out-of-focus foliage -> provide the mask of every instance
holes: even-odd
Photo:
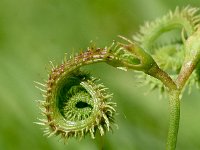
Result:
[[[59,0],[55,1],[51,0],[1,0],[0,3],[0,101],[0,150],[23,150],[27,149],[32,150],[55,149],[59,150],[63,149],[78,150],[96,150],[100,149],[113,150],[121,150],[122,148],[128,150],[147,150],[164,149],[167,132],[168,122],[168,104],[167,99],[159,99],[158,92],[154,92],[144,96],[149,87],[140,87],[140,83],[134,76],[134,72],[125,73],[104,64],[95,64],[87,69],[101,78],[103,83],[110,88],[114,95],[114,101],[118,103],[118,114],[116,120],[119,126],[119,129],[114,128],[114,133],[107,133],[104,137],[93,140],[87,137],[83,141],[70,140],[66,146],[62,142],[58,142],[59,138],[49,138],[43,137],[42,131],[38,125],[33,124],[39,115],[39,108],[34,100],[41,99],[40,92],[34,87],[33,80],[42,81],[47,79],[48,65],[48,61],[53,61],[59,64],[63,58],[64,53],[71,53],[85,49],[91,40],[95,41],[98,46],[104,46],[110,44],[119,34],[129,37],[139,29],[139,25],[146,20],[151,20],[168,12],[169,9],[173,9],[177,6],[185,6],[189,4],[196,7],[200,7],[200,1],[194,0],[170,0],[166,1],[162,0],[126,0],[107,0],[99,1],[85,0],[79,1]],[[196,150],[200,149],[200,145],[199,141],[200,137],[200,109],[199,92],[195,88],[191,95],[185,94],[182,103],[180,128],[177,147],[178,150]]]

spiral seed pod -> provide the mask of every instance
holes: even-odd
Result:
[[[99,130],[100,135],[104,135],[105,131],[109,131],[114,120],[115,109],[116,103],[111,102],[112,94],[108,94],[104,85],[102,84],[97,84],[96,79],[91,76],[91,75],[80,70],[81,67],[86,65],[93,64],[99,62],[105,62],[110,65],[119,69],[127,70],[128,69],[132,69],[144,71],[146,70],[148,71],[155,63],[151,57],[146,53],[137,45],[133,43],[129,40],[125,38],[122,38],[129,44],[121,44],[113,42],[112,46],[103,48],[89,47],[87,51],[80,54],[74,57],[70,57],[69,61],[65,61],[60,65],[56,67],[52,64],[52,69],[49,75],[47,83],[43,84],[36,82],[39,86],[44,86],[45,89],[39,88],[44,94],[45,100],[40,102],[42,105],[41,111],[45,117],[44,119],[38,119],[41,121],[37,123],[41,125],[47,126],[45,133],[49,136],[56,135],[60,135],[67,140],[70,137],[78,137],[82,138],[86,134],[90,133],[91,137],[95,139],[95,133]],[[150,63],[145,63],[148,61],[145,59],[148,59]]]
[[[179,72],[183,62],[185,51],[184,41],[190,36],[199,28],[200,22],[199,8],[196,8],[188,6],[186,7],[181,9],[177,6],[174,12],[171,11],[166,15],[161,18],[151,22],[146,22],[145,25],[141,26],[140,31],[140,32],[133,36],[133,39],[139,43],[145,50],[152,54],[154,58],[160,67],[164,70],[171,74],[175,73],[176,74]],[[163,35],[168,33],[167,32],[175,30],[175,29],[179,29],[182,30],[182,33],[176,33],[178,32],[173,33],[173,35],[161,40],[158,39]]]
[[[186,36],[189,36],[195,32],[199,27],[200,19],[200,15],[198,14],[199,10],[199,8],[197,8],[188,6],[186,7],[181,9],[178,7],[177,6],[174,12],[171,11],[166,15],[161,18],[157,19],[154,21],[150,22],[146,22],[144,25],[140,27],[140,32],[133,36],[134,41],[135,41],[141,44],[143,48],[147,50],[153,52],[152,47],[155,43],[156,40],[163,34],[174,29],[180,28],[181,29],[183,28],[186,33]],[[168,42],[172,42],[172,40]]]
[[[40,101],[42,113],[46,117],[43,119],[39,119],[38,124],[46,126],[45,135],[51,136],[54,135],[61,135],[62,138],[67,139],[71,137],[81,138],[88,134],[90,134],[92,138],[96,138],[95,137],[96,132],[99,132],[101,136],[104,135],[105,131],[109,131],[111,129],[111,125],[114,123],[114,119],[115,109],[116,103],[111,102],[112,94],[107,93],[107,88],[102,84],[97,84],[97,80],[89,74],[82,71],[80,71],[80,67],[97,61],[103,61],[106,57],[106,50],[100,49],[102,50],[89,50],[65,62],[57,67],[53,67],[46,84],[36,83],[45,87],[45,90],[41,89],[44,93],[45,101]]]
[[[140,32],[133,36],[134,41],[138,42],[147,52],[151,54],[156,62],[160,68],[167,72],[172,78],[176,78],[181,69],[186,53],[186,48],[185,44],[187,40],[191,36],[199,29],[200,25],[200,21],[199,8],[187,6],[187,7],[181,9],[177,6],[174,12],[171,11],[166,15],[161,18],[155,20],[151,22],[147,22],[140,28]],[[159,88],[162,92],[164,88],[161,82],[157,82],[156,79],[150,77],[151,79],[145,75],[141,75],[144,79],[147,84],[152,84],[154,88]],[[192,83],[199,82],[198,74],[196,70],[196,75],[194,75],[189,79],[188,84],[191,85]],[[179,32],[175,32],[175,30],[179,30]],[[167,33],[170,31],[171,34]],[[163,37],[161,36],[166,35]]]

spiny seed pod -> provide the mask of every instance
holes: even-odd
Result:
[[[197,8],[188,6],[181,9],[178,7],[177,6],[174,12],[170,11],[169,12],[166,16],[165,14],[162,18],[155,19],[157,20],[151,22],[147,22],[142,26],[140,28],[140,32],[133,36],[134,41],[138,42],[143,48],[149,51],[153,52],[153,50],[152,49],[155,44],[155,41],[163,34],[167,32],[178,28],[181,29],[185,29],[182,31],[185,31],[187,37],[194,33],[199,27],[200,19],[200,15],[198,14],[199,10],[199,8]],[[172,40],[175,40],[173,38],[166,42],[171,42],[168,44],[171,44]],[[164,44],[165,46],[165,42],[160,44]],[[180,39],[181,38],[177,39],[180,40]]]
[[[131,41],[126,38],[120,37],[124,40],[129,44],[116,43],[114,41],[111,46],[103,49],[99,48],[91,47],[86,51],[74,57],[72,57],[67,61],[65,61],[60,65],[56,67],[52,64],[52,69],[49,75],[47,83],[43,84],[36,82],[38,84],[46,88],[40,90],[44,92],[45,101],[41,101],[42,105],[41,111],[42,109],[43,114],[46,118],[40,120],[39,124],[47,126],[45,133],[50,136],[55,135],[60,135],[67,140],[70,137],[79,137],[81,138],[88,133],[90,133],[91,137],[94,138],[95,134],[98,129],[102,136],[106,130],[110,130],[112,122],[114,122],[113,117],[115,113],[115,109],[116,103],[111,102],[112,94],[107,94],[106,89],[102,84],[97,84],[96,79],[91,76],[91,75],[80,70],[82,66],[93,64],[99,62],[105,62],[110,65],[119,69],[125,70],[130,69],[147,72],[153,67],[157,65],[156,64],[152,57],[141,48],[138,44]]]
[[[147,22],[140,28],[140,32],[133,36],[134,41],[138,42],[142,48],[143,48],[150,54],[151,54],[154,59],[160,68],[167,72],[171,77],[171,78],[175,77],[176,78],[181,69],[184,59],[185,55],[188,55],[186,51],[187,47],[186,43],[188,43],[187,41],[190,37],[196,33],[200,26],[200,21],[199,8],[198,8],[188,6],[181,9],[177,6],[174,12],[171,11],[166,15],[161,18],[155,20],[151,22]],[[153,87],[158,88],[162,87],[160,90],[164,89],[162,83],[157,81],[153,77],[150,81],[146,76],[147,75],[142,75],[146,83],[150,84],[154,83]],[[194,75],[189,79],[188,84],[191,85],[194,80],[199,83],[199,75],[197,70]],[[170,34],[168,33],[170,30]]]
[[[40,121],[36,123],[42,125],[46,127],[45,131],[45,135],[51,136],[54,135],[61,135],[62,138],[67,139],[71,137],[81,138],[88,134],[90,134],[92,138],[96,138],[95,137],[96,132],[99,132],[101,136],[105,134],[105,131],[109,131],[111,128],[111,126],[114,122],[114,118],[116,103],[111,101],[112,95],[107,93],[107,88],[102,84],[97,84],[97,80],[89,74],[79,70],[81,66],[85,65],[99,61],[104,61],[107,57],[106,50],[102,49],[91,50],[91,49],[79,55],[74,57],[57,67],[53,67],[48,79],[47,83],[43,84],[36,82],[37,84],[45,87],[44,90],[40,88],[44,93],[45,100],[41,101],[41,106],[42,114],[46,117],[43,119],[39,119]]]

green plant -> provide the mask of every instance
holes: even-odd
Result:
[[[148,81],[147,84],[151,84],[153,89],[160,88],[161,92],[166,92],[169,97],[169,127],[166,150],[174,150],[176,146],[179,125],[180,111],[180,101],[182,93],[187,84],[199,83],[200,75],[199,71],[200,49],[200,17],[197,13],[199,9],[188,6],[182,9],[177,8],[174,12],[170,12],[165,16],[153,22],[148,22],[141,28],[139,33],[133,36],[133,41],[121,36],[119,37],[125,42],[114,42],[111,46],[103,48],[89,47],[88,50],[70,58],[69,60],[65,59],[61,65],[55,66],[52,63],[52,69],[49,74],[48,81],[44,84],[36,83],[44,87],[44,89],[38,88],[44,92],[44,101],[39,101],[41,104],[41,110],[46,119],[39,119],[38,124],[46,126],[45,134],[50,135],[60,135],[65,139],[72,137],[77,137],[81,138],[89,132],[93,139],[98,131],[102,136],[106,130],[110,130],[111,126],[114,122],[115,106],[117,105],[111,101],[112,94],[107,94],[104,84],[97,84],[97,79],[87,72],[82,71],[80,67],[100,62],[104,62],[116,68],[124,70],[134,70],[143,72],[141,75],[144,80]]]

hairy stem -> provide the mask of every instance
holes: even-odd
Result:
[[[179,74],[177,80],[176,78],[176,83],[178,88],[181,89],[183,88],[186,82],[192,73],[195,68],[195,65],[191,62],[193,61],[189,61],[185,63],[184,64]]]
[[[177,141],[178,131],[179,127],[180,113],[180,102],[179,95],[180,97],[180,92],[177,88],[177,86],[176,84],[166,72],[162,70],[158,67],[155,67],[157,68],[150,71],[151,75],[152,75],[156,78],[163,82],[163,84],[167,87],[169,96],[169,123],[168,134],[167,141],[166,150],[175,150]]]
[[[199,45],[200,37],[200,27],[199,27],[196,32],[193,33],[187,40],[185,44],[186,53],[184,62],[180,72],[176,81],[176,83],[179,89],[181,90],[184,86],[186,82],[196,67],[200,61],[200,43]]]
[[[180,116],[180,102],[179,95],[180,97],[180,92],[177,88],[177,86],[175,82],[172,79],[165,71],[161,70],[158,66],[153,66],[148,72],[148,74],[158,79],[163,82],[163,84],[167,87],[169,96],[169,123],[168,136],[167,141],[166,150],[175,150],[176,146],[178,133]]]
[[[169,124],[168,136],[167,141],[166,150],[175,150],[177,141],[178,131],[179,127],[180,113],[180,98],[179,100],[180,91],[176,90],[171,90],[173,91],[169,91],[169,105],[170,109]]]
[[[176,85],[174,81],[172,79],[166,72],[161,69],[156,65],[155,65],[149,70],[147,71],[149,72],[145,72],[148,74],[154,77],[155,78],[156,78],[162,82],[168,89],[169,91],[169,89],[173,90],[171,89],[176,89]]]

